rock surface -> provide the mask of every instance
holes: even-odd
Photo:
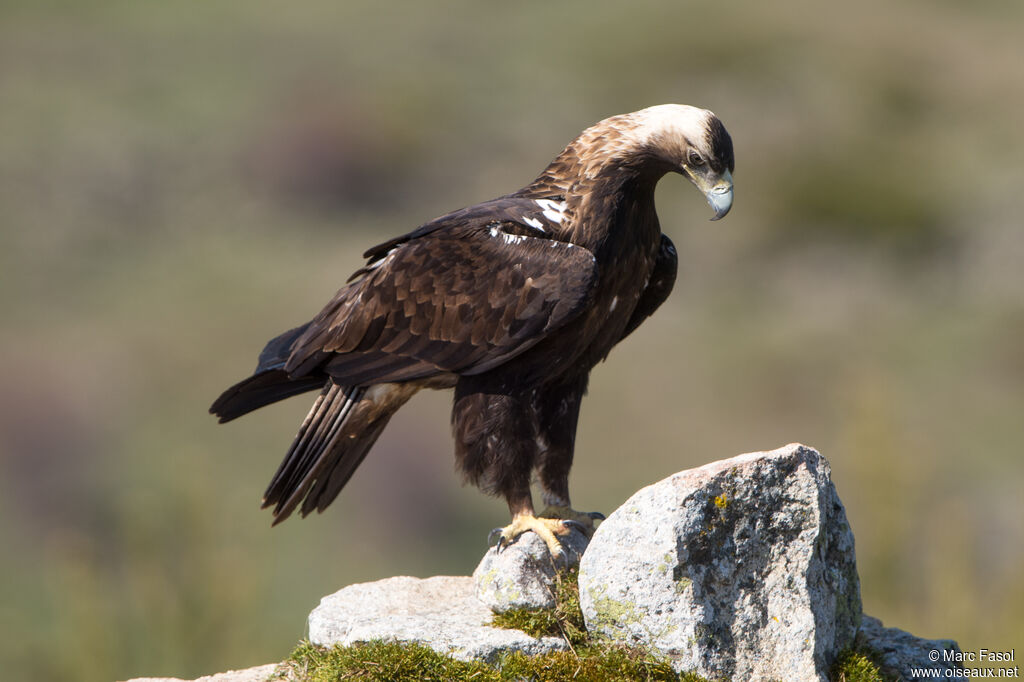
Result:
[[[553,637],[535,638],[519,631],[489,627],[493,615],[490,609],[476,599],[473,578],[440,576],[431,578],[395,577],[374,582],[351,585],[322,599],[320,605],[309,615],[309,641],[320,646],[347,645],[379,639],[423,644],[441,653],[463,660],[475,659],[494,663],[503,652],[520,651],[532,655],[569,648],[563,639]]]
[[[861,624],[860,636],[865,644],[880,654],[886,672],[895,673],[907,680],[913,679],[912,669],[937,671],[936,676],[927,679],[950,681],[964,678],[956,673],[964,668],[962,663],[948,660],[956,656],[943,655],[943,652],[962,653],[954,640],[930,640],[919,638],[900,629],[884,627],[881,621],[865,615]],[[934,652],[938,652],[938,661],[932,661],[929,655],[935,656]]]
[[[799,444],[773,451],[743,455],[679,473],[637,492],[598,528],[581,563],[579,579],[581,603],[589,631],[626,643],[651,645],[669,656],[676,670],[692,670],[705,677],[750,680],[827,680],[828,668],[836,655],[853,641],[862,615],[853,538],[841,503],[830,480],[830,466],[818,452]]]
[[[554,607],[554,577],[557,570],[578,565],[589,540],[584,533],[573,528],[562,540],[563,553],[558,562],[553,561],[547,546],[539,536],[532,532],[524,533],[515,542],[498,553],[493,546],[485,555],[473,574],[477,598],[497,614],[516,608],[545,609]]]
[[[269,682],[277,678],[276,673],[279,664],[268,664],[242,670],[224,672],[198,678],[191,682]],[[186,682],[178,678],[154,677],[128,679],[128,682]]]
[[[947,675],[930,679],[962,679],[960,663],[946,662],[942,651],[960,652],[951,640],[924,640],[862,615],[852,537],[843,508],[830,481],[828,464],[816,451],[797,444],[774,451],[744,455],[679,473],[636,493],[598,528],[588,548],[581,532],[567,538],[570,559],[587,548],[580,565],[580,596],[589,631],[629,643],[661,649],[679,670],[693,670],[705,677],[744,680],[823,680],[836,654],[856,640],[881,653],[887,673],[911,680],[914,667]],[[521,632],[490,627],[493,609],[550,605],[550,579],[554,569],[542,540],[528,532],[499,555],[489,550],[473,577],[395,578],[349,586],[325,598],[309,617],[309,641],[323,646],[352,644],[377,639],[420,643],[457,658],[495,662],[502,652],[517,650],[530,655],[569,648],[559,637],[533,638]],[[195,682],[268,682],[275,673],[275,664],[201,678]],[[170,678],[140,678],[131,682],[179,682]]]

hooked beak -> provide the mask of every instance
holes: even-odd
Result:
[[[731,174],[727,169],[718,177],[707,177],[699,173],[695,173],[686,167],[687,175],[695,185],[705,196],[710,206],[714,209],[715,214],[710,220],[715,221],[721,219],[730,211],[733,200],[733,183]]]
[[[725,170],[718,182],[705,191],[705,195],[709,204],[715,210],[715,215],[710,219],[714,221],[721,219],[730,211],[733,200],[733,184],[730,172]]]

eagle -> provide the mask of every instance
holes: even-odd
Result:
[[[366,261],[313,319],[270,340],[260,354],[254,374],[224,391],[209,410],[224,423],[276,401],[311,391],[320,391],[262,498],[264,508],[272,506],[275,526],[299,509],[302,516],[326,509],[347,483],[395,413],[421,389],[455,389],[451,418],[457,467],[466,481],[507,502],[512,523],[491,533],[499,551],[528,530],[540,535],[556,558],[561,552],[559,538],[575,527],[591,534],[602,514],[571,509],[568,483],[580,407],[591,369],[667,300],[676,278],[677,250],[660,228],[654,202],[655,184],[669,171],[683,175],[702,192],[719,220],[732,206],[734,158],[732,139],[714,112],[688,105],[666,104],[607,118],[581,132],[530,184],[510,194],[451,212],[365,251]],[[530,489],[535,476],[545,508],[537,514]]]

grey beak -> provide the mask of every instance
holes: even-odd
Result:
[[[733,201],[733,184],[731,175],[727,169],[717,183],[708,190],[705,195],[708,202],[715,212],[715,216],[710,219],[714,221],[721,219],[730,211]]]

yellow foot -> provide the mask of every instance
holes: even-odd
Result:
[[[598,512],[588,513],[576,512],[566,507],[548,507],[540,515],[522,514],[513,517],[512,523],[505,527],[493,529],[489,537],[489,543],[497,542],[497,549],[499,553],[524,533],[531,530],[541,537],[549,548],[552,558],[556,559],[560,557],[563,551],[558,536],[567,535],[574,527],[589,537],[593,534],[595,520],[605,518]]]
[[[588,538],[592,536],[595,529],[595,521],[600,520],[604,520],[605,516],[599,512],[580,512],[564,506],[552,506],[548,505],[538,516],[547,519],[559,519],[569,525],[576,527],[584,533]]]

